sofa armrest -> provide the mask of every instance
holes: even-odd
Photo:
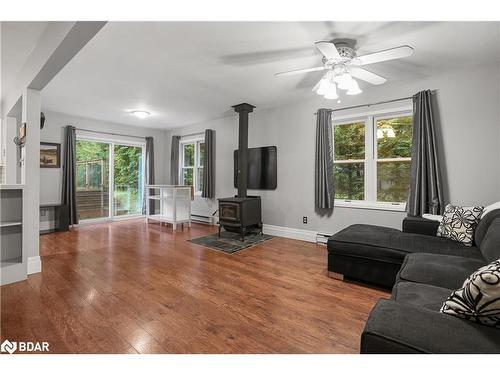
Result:
[[[451,316],[435,311],[407,304],[399,303],[395,301],[381,299],[376,305],[370,314],[361,338],[361,353],[383,354],[414,353],[500,353],[500,336],[497,328],[485,326],[474,322]]]
[[[437,230],[440,223],[437,221],[425,219],[421,217],[416,217],[408,216],[403,219],[403,223],[402,226],[403,232],[433,236],[436,236]]]

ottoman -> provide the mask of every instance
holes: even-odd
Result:
[[[330,237],[327,244],[328,252],[328,268],[329,276],[340,279],[348,278],[378,285],[387,288],[392,288],[406,255],[413,253],[427,253],[458,256],[475,259],[482,259],[481,253],[477,247],[467,247],[454,241],[428,234],[403,232],[397,229],[372,225],[356,224],[348,227]],[[428,226],[433,224],[427,223],[423,224]],[[437,229],[437,221],[435,225]]]

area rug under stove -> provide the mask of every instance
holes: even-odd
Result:
[[[217,233],[189,240],[190,242],[216,250],[228,253],[233,253],[259,244],[273,238],[273,236],[262,234],[249,234],[245,235],[245,241],[241,242],[241,234],[223,231],[222,230],[220,238]]]

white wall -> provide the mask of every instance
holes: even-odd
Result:
[[[458,204],[486,204],[500,200],[500,171],[498,161],[500,157],[499,136],[499,94],[498,65],[463,70],[457,70],[412,81],[395,82],[367,89],[364,93],[355,97],[344,98],[341,104],[323,99],[311,93],[311,100],[294,103],[283,107],[256,111],[250,115],[249,134],[249,147],[276,145],[278,149],[278,188],[273,191],[249,191],[249,194],[261,195],[263,202],[263,223],[302,229],[316,230],[323,233],[333,233],[353,223],[365,223],[400,228],[405,213],[337,207],[331,217],[320,217],[314,211],[314,156],[316,109],[323,107],[332,108],[369,103],[409,96],[423,89],[432,89],[437,91],[439,134],[442,140],[441,152],[444,176],[448,184],[446,195],[451,202]],[[236,191],[233,187],[233,150],[237,148],[237,135],[238,121],[236,115],[166,132],[166,154],[169,161],[171,136],[187,134],[210,128],[216,130],[216,197],[232,196]],[[193,213],[208,215],[216,209],[216,202],[198,197],[193,206]],[[302,224],[302,216],[308,216],[309,224]],[[167,163],[167,176],[169,176],[169,167]],[[228,103],[228,106],[239,103]],[[402,106],[398,102],[395,107]]]
[[[41,142],[52,142],[61,143],[61,159],[63,154],[64,132],[65,125],[72,125],[78,128],[99,131],[109,132],[137,136],[152,136],[154,139],[155,155],[155,177],[156,183],[165,183],[165,149],[164,145],[165,139],[165,135],[164,131],[139,127],[135,127],[85,118],[77,117],[55,112],[48,111],[44,110],[46,119],[44,128],[40,131]],[[62,168],[55,169],[47,168],[40,168],[40,203],[57,203],[61,201]]]
[[[23,210],[23,248],[28,260],[27,268],[28,274],[41,271],[41,266],[38,260],[39,252],[39,208],[40,202],[39,198],[40,182],[39,174],[40,146],[40,121],[41,95],[40,90],[26,89],[22,98],[22,122],[26,124],[26,137],[23,149],[24,153],[24,160],[21,175],[21,182],[25,185],[24,189]]]
[[[238,118],[234,116],[231,116],[211,121],[166,132],[165,150],[166,160],[166,175],[169,182],[170,174],[170,163],[171,141],[172,134],[181,136],[198,132],[202,132],[206,129],[213,129],[216,133],[216,159],[215,163],[216,175],[216,198],[234,196],[237,191],[233,185],[233,152],[238,146]],[[192,206],[192,213],[205,216],[210,216],[217,208],[217,199],[207,199],[196,196]]]

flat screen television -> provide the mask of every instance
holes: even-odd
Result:
[[[277,146],[267,146],[269,147],[249,148],[248,151],[248,189],[263,190],[273,190],[277,188]],[[234,150],[234,187],[237,188],[238,155],[238,150]]]

